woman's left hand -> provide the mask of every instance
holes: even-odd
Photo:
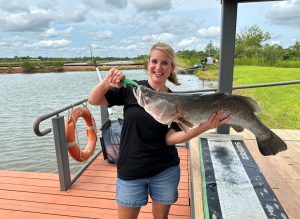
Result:
[[[220,110],[211,115],[209,119],[205,122],[199,125],[198,127],[202,126],[201,127],[201,128],[206,130],[206,131],[210,129],[217,128],[221,125],[227,123],[232,117],[232,115],[227,115],[227,116],[223,118],[224,114],[224,111],[222,110]]]

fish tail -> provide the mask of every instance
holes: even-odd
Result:
[[[260,151],[262,155],[266,156],[273,155],[277,154],[277,153],[282,151],[287,150],[287,146],[285,142],[278,136],[273,132],[271,130],[270,133],[271,134],[269,139],[263,141],[259,141],[257,138],[257,143]]]

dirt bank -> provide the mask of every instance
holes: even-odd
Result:
[[[145,67],[142,65],[110,65],[112,66],[106,65],[108,66],[100,66],[99,69],[102,70],[106,70],[106,71],[112,68],[117,68],[121,70],[139,69],[143,69]],[[75,66],[65,66],[63,67],[63,71],[95,71],[95,67],[93,66],[77,66],[73,65]],[[4,74],[15,73],[22,73],[23,71],[21,67],[0,67],[0,73]],[[47,69],[43,69],[37,68],[35,70],[36,73],[49,72],[55,72],[51,66],[48,66]]]

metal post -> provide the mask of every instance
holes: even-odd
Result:
[[[221,23],[222,27],[221,38],[221,42],[220,65],[218,83],[218,92],[232,93],[233,78],[234,56],[235,43],[236,25],[238,0],[222,0],[222,18]],[[224,125],[218,128],[217,133],[224,134],[229,134],[229,125]]]
[[[64,117],[63,116],[59,116],[54,118],[53,117],[52,121],[54,137],[56,153],[57,160],[58,174],[59,172],[60,187],[61,191],[67,191],[71,186],[71,180],[69,163],[67,147],[65,129],[64,121]]]
[[[102,106],[100,107],[101,115],[101,121],[102,125],[106,122],[109,117],[108,107],[106,106]]]

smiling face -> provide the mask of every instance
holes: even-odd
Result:
[[[148,61],[148,66],[149,80],[154,84],[160,86],[158,85],[163,85],[167,82],[166,81],[170,75],[174,70],[175,67],[172,61],[168,55],[164,52],[163,51],[158,49],[156,49],[152,50],[152,51]]]

